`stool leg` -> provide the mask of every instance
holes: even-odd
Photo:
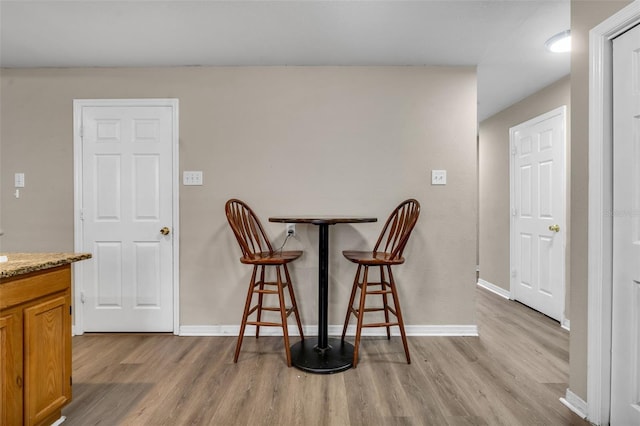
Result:
[[[385,293],[387,285],[384,272],[384,266],[380,265],[380,275],[381,291],[383,291],[382,295],[383,301],[384,312],[385,322],[389,325],[389,309],[387,293]],[[388,340],[390,340],[390,326],[387,324],[386,329]]]
[[[261,319],[262,310],[263,302],[263,294],[261,291],[258,295],[258,300],[257,319],[256,323],[260,323]],[[265,274],[265,266],[263,265],[261,266],[260,281],[259,290],[264,290]],[[258,339],[259,335],[260,326],[256,324],[256,333],[255,337]]]
[[[238,338],[234,358],[234,363],[237,363],[242,343],[248,315],[253,294],[254,287],[255,283],[255,279],[257,271],[257,264],[253,269],[253,270],[246,300],[242,319],[241,326]]]
[[[397,315],[399,326],[404,348],[407,361],[408,365],[411,363],[405,330],[404,323],[401,311],[399,300],[395,283],[391,270],[391,266],[387,266],[388,270],[389,277],[389,281],[391,286],[392,294]]]
[[[359,308],[357,316],[357,324],[356,337],[354,346],[354,350],[353,367],[357,368],[359,347],[361,336],[361,332],[363,323],[365,304],[366,295],[367,291],[368,269],[367,265],[364,266],[363,280],[361,284],[361,289]]]
[[[361,269],[361,265],[358,265],[357,271],[354,280],[351,293],[349,302],[342,333],[341,339],[344,341],[348,325],[349,320],[352,313],[355,296],[357,290],[359,277]]]
[[[292,281],[286,264],[284,264],[283,267],[287,284],[288,289],[292,304],[293,310],[300,334],[301,340],[304,340],[304,336],[296,299],[295,296]]]
[[[284,339],[287,366],[291,368],[291,357],[290,352],[288,330],[286,309],[283,288],[280,266],[276,266],[277,279],[277,283],[278,293],[280,305],[280,309]]]

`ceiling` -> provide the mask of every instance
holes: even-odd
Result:
[[[553,35],[570,27],[570,0],[469,0],[422,1],[380,0],[376,1],[358,0],[219,1],[211,0],[41,0],[0,0],[0,66],[5,67],[91,67],[305,65],[461,65],[478,67],[478,113],[480,121],[535,92],[569,73],[570,61],[569,54],[551,54],[544,49],[544,42]]]

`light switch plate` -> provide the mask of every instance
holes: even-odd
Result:
[[[14,177],[15,183],[15,188],[24,188],[25,186],[25,177],[24,173],[15,173]]]
[[[188,186],[194,186],[203,185],[203,171],[183,171],[183,185]]]
[[[446,174],[446,170],[432,170],[431,176],[432,178],[432,185],[446,185],[447,176]]]

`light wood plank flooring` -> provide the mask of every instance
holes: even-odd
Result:
[[[359,367],[336,375],[313,375],[286,366],[280,337],[245,338],[238,365],[232,362],[235,337],[180,337],[169,335],[84,335],[73,338],[73,402],[62,411],[67,418],[66,425],[342,425],[589,425],[559,402],[568,385],[568,333],[552,320],[515,302],[505,300],[485,290],[477,289],[477,308],[480,337],[409,337],[412,365],[406,364],[400,338],[362,338]]]

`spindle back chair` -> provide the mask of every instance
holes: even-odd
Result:
[[[395,281],[392,272],[391,266],[404,263],[403,253],[420,214],[420,203],[414,199],[408,199],[399,204],[392,212],[386,222],[372,251],[356,251],[352,250],[342,251],[345,258],[358,265],[352,288],[351,294],[342,334],[342,340],[344,340],[351,315],[356,316],[357,324],[354,351],[353,367],[357,366],[362,327],[386,327],[387,336],[390,340],[390,326],[399,326],[407,362],[411,363],[402,314]],[[384,312],[384,322],[363,323],[365,314],[379,311]],[[367,295],[378,295],[382,297],[382,307],[366,307],[366,301]],[[369,270],[370,266],[377,266],[379,270],[380,281],[370,281]],[[360,296],[357,306],[353,306],[358,289]],[[388,295],[392,295],[393,307],[388,304]],[[395,321],[391,321],[390,313],[395,317]]]
[[[253,265],[253,269],[250,281],[234,356],[234,364],[238,359],[246,326],[253,324],[256,328],[256,338],[259,338],[260,326],[282,326],[284,338],[287,365],[291,367],[291,360],[287,318],[293,313],[295,317],[301,339],[304,337],[299,312],[291,279],[287,265],[300,257],[303,251],[274,251],[271,243],[254,211],[244,202],[238,199],[231,199],[226,202],[225,209],[227,219],[242,252],[241,263]],[[280,313],[280,322],[264,321],[262,317],[263,311],[272,311]],[[264,304],[264,298],[269,295],[277,295],[278,306],[268,306]],[[275,280],[271,280],[266,271],[272,266],[275,270]],[[284,288],[287,288],[291,306],[287,307],[285,303]],[[253,298],[257,294],[257,303],[252,306]],[[249,316],[256,314],[255,320],[249,320]]]

